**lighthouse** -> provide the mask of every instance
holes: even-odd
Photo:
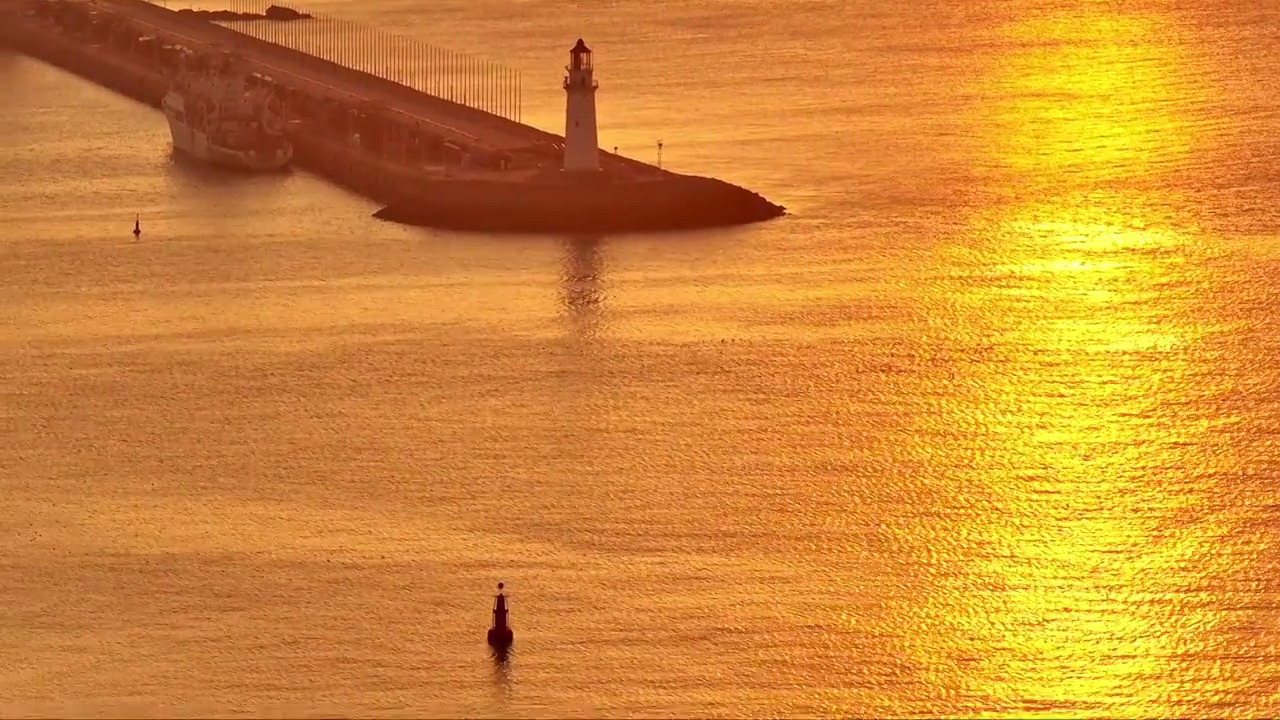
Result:
[[[567,73],[563,85],[566,92],[566,119],[563,170],[573,172],[585,172],[598,171],[599,167],[595,96],[598,85],[593,77],[592,53],[580,37],[570,52],[570,64],[566,68]]]

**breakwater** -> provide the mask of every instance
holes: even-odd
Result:
[[[254,82],[269,86],[284,103],[297,166],[387,205],[378,216],[393,221],[457,229],[512,232],[645,231],[753,222],[782,214],[784,210],[751,192],[716,180],[683,176],[616,155],[601,152],[600,169],[588,177],[560,172],[565,139],[466,103],[431,95],[401,83],[211,22],[211,15],[168,10],[139,0],[8,0],[0,4],[0,42],[146,104],[158,106],[176,70],[195,64],[234,64]],[[510,90],[498,85],[483,86],[474,80],[477,97],[509,107]],[[306,14],[287,8],[274,12],[279,21],[300,24],[308,21]],[[259,22],[275,22],[264,12]]]

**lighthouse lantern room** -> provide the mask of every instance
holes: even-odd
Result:
[[[563,167],[564,171],[599,171],[599,166],[595,95],[598,86],[593,77],[592,53],[580,37],[570,52],[570,62],[564,82],[566,94],[566,119]]]

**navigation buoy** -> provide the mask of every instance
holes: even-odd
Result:
[[[508,623],[508,610],[505,596],[503,592],[504,584],[500,582],[498,586],[498,593],[495,598],[495,603],[493,611],[493,624],[487,635],[488,644],[500,653],[506,651],[513,643],[513,632]]]
[[[140,228],[140,215],[135,217],[135,226],[133,230],[133,234],[136,238],[140,236],[142,232]]]

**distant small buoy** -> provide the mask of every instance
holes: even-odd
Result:
[[[500,582],[497,587],[499,591],[495,598],[495,603],[493,611],[493,624],[487,634],[487,640],[489,645],[499,652],[505,652],[513,644],[514,636],[508,622],[508,610],[505,596],[503,592],[504,584]]]
[[[133,230],[133,234],[136,238],[141,235],[140,222],[140,216],[136,216],[135,221],[135,226]]]

